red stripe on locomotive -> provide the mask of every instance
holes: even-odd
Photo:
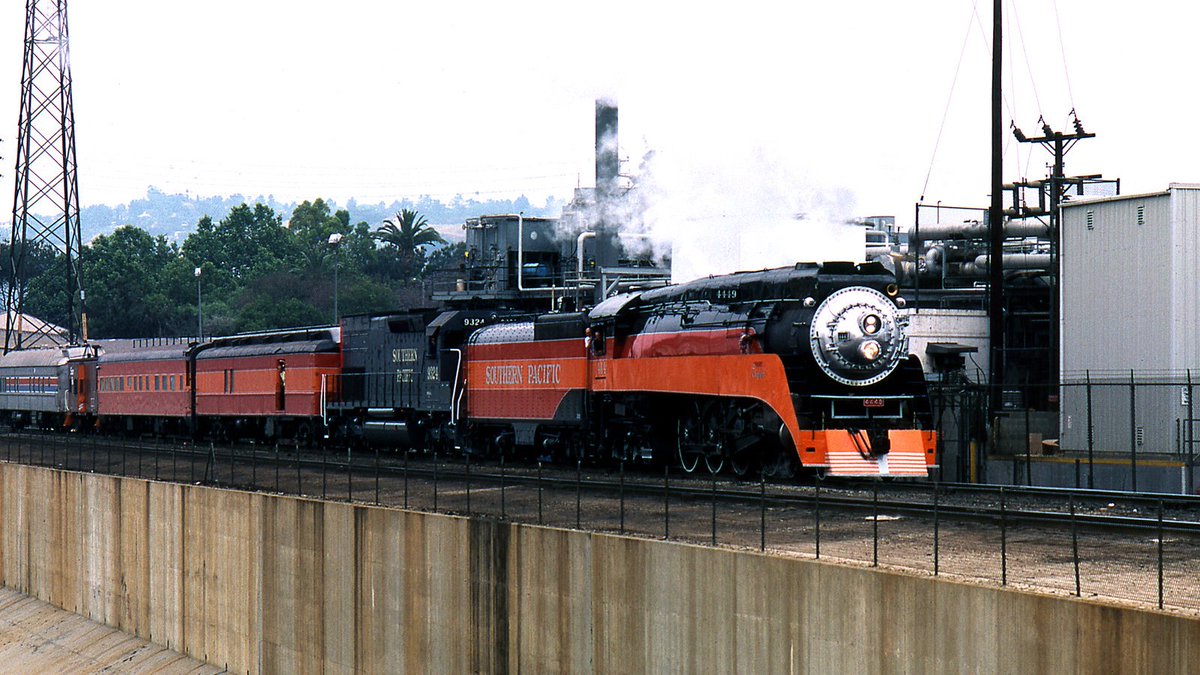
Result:
[[[622,339],[616,343],[616,357],[621,358],[644,358],[754,353],[761,353],[762,349],[758,341],[753,339],[754,332],[739,327],[705,331],[694,330],[653,333],[641,333]]]

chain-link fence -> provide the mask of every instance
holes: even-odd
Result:
[[[940,443],[941,478],[946,481],[1033,485],[1184,494],[1196,494],[1197,411],[1193,402],[1196,384],[1189,372],[1176,375],[1086,372],[1065,377],[1062,384],[1023,387],[999,393],[999,412],[991,412],[992,392],[979,385],[934,385],[931,394]],[[1022,404],[1033,398],[1023,394],[1039,390],[1040,410]]]

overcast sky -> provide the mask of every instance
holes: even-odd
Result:
[[[761,208],[745,202],[780,202],[780,210],[819,210],[822,203],[856,214],[894,214],[909,223],[915,200],[987,205],[990,3],[971,0],[705,3],[601,2],[431,2],[223,0],[74,0],[69,11],[81,203],[121,203],[144,194],[147,186],[195,194],[270,194],[282,199],[327,197],[375,202],[420,195],[569,196],[573,186],[593,184],[593,101],[608,96],[620,103],[622,155],[636,162],[649,147],[655,149],[664,174],[663,189],[711,198],[703,207],[729,218]],[[1194,123],[1197,3],[1011,0],[1008,9],[1006,117],[1033,132],[1038,115],[1065,130],[1072,106],[1096,139],[1082,144],[1068,157],[1068,172],[1121,176],[1124,192],[1160,190],[1170,181],[1199,181],[1200,131]],[[10,214],[25,3],[5,2],[0,10],[0,142],[3,220]],[[1005,178],[1044,175],[1046,154],[1008,152]],[[936,161],[930,165],[949,100]]]

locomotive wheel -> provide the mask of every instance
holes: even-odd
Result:
[[[309,448],[313,446],[314,442],[314,433],[312,424],[307,421],[303,421],[297,426],[294,437],[297,447],[304,448]]]
[[[706,444],[706,451],[704,455],[706,466],[710,474],[717,474],[721,472],[725,465],[725,448],[718,429],[716,419],[709,418],[704,426],[708,429],[709,444]]]
[[[740,478],[744,478],[761,463],[761,446],[760,439],[752,433],[751,427],[742,409],[733,401],[726,403],[723,412],[724,426],[727,431],[729,452],[728,452],[730,468],[734,475]]]
[[[699,466],[703,453],[700,449],[700,438],[702,433],[700,421],[694,414],[680,418],[678,425],[677,442],[677,452],[681,467],[688,474],[694,473]]]
[[[730,459],[730,466],[733,474],[739,478],[743,478],[750,474],[752,470],[758,462],[758,458],[752,449],[748,449],[740,452],[735,452]]]
[[[797,472],[797,461],[794,453],[784,450],[765,463],[764,468],[765,477],[779,479],[790,479],[795,477]]]
[[[720,429],[719,406],[712,403],[704,405],[694,403],[690,412],[681,417],[678,424],[677,449],[681,467],[689,474],[696,472],[703,458],[705,468],[712,474],[719,473],[725,466],[724,446]]]
[[[216,420],[211,424],[210,433],[212,440],[216,443],[223,444],[229,441],[230,437],[227,431],[224,423],[220,420]]]

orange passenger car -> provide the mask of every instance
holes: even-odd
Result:
[[[194,355],[195,407],[198,429],[218,438],[290,437],[302,442],[310,442],[317,432],[341,362],[336,327],[286,331],[218,338],[197,348]]]
[[[188,344],[180,341],[164,344],[138,340],[106,342],[97,367],[97,415],[109,431],[178,433],[186,430],[190,417],[191,388],[188,373]]]

